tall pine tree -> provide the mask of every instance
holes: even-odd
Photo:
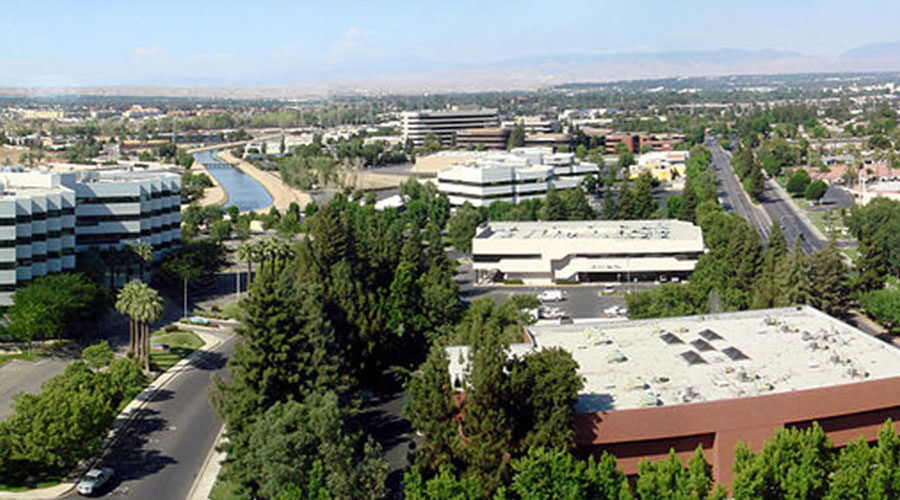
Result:
[[[808,260],[801,248],[799,239],[796,239],[793,250],[787,257],[782,259],[777,267],[777,288],[778,292],[775,306],[805,305],[810,303],[812,290]]]
[[[844,317],[850,308],[848,277],[848,269],[842,253],[838,250],[835,240],[832,238],[825,248],[813,255],[810,267],[811,271],[813,292],[811,301],[814,306],[830,315],[838,317]]]

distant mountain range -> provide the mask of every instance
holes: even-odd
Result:
[[[151,95],[290,98],[319,97],[336,93],[378,93],[385,92],[408,93],[466,92],[490,90],[526,90],[561,84],[680,77],[764,74],[825,73],[900,70],[900,42],[862,45],[837,56],[818,56],[789,51],[724,49],[719,50],[590,54],[577,53],[538,55],[479,64],[451,63],[410,57],[386,60],[375,60],[365,64],[321,66],[312,71],[295,72],[286,67],[281,73],[239,82],[227,82],[213,77],[191,80],[196,83],[180,85],[171,81],[148,82],[144,85],[127,85],[55,89],[0,88],[0,95],[96,94],[109,95]]]

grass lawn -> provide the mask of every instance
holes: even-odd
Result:
[[[236,485],[230,482],[223,480],[221,470],[213,487],[210,492],[209,497],[210,500],[243,500],[244,497],[240,494],[240,488]]]
[[[240,310],[239,301],[234,301],[222,307],[220,311],[223,316],[230,319],[240,319],[241,312]]]
[[[151,343],[160,343],[169,345],[169,350],[165,351],[151,350],[151,369],[155,371],[165,371],[174,365],[183,358],[204,345],[203,340],[194,333],[187,330],[180,330],[172,332],[165,332],[161,330],[151,333]]]
[[[34,489],[49,488],[60,484],[60,480],[48,480],[46,481],[40,481],[31,486],[26,487],[24,486],[7,486],[0,483],[0,491],[7,492],[21,492],[28,491]]]
[[[36,361],[42,357],[38,355],[33,353],[22,353],[18,354],[0,354],[0,366],[11,360],[15,359],[25,361]]]
[[[819,210],[815,211],[809,210],[803,210],[809,219],[823,234],[828,235],[826,228],[830,223],[827,222],[830,216],[831,224],[842,225],[842,219],[839,210],[833,209],[835,210]]]

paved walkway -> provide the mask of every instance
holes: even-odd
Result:
[[[288,186],[283,182],[278,174],[259,169],[250,163],[235,157],[229,151],[225,150],[218,153],[219,158],[244,172],[260,183],[269,192],[273,199],[273,206],[283,213],[286,211],[291,203],[297,203],[302,210],[312,199],[309,194],[301,190],[292,188]],[[265,213],[269,211],[270,207],[257,210],[258,213]]]

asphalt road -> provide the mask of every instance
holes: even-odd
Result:
[[[706,144],[712,154],[711,165],[718,179],[719,190],[718,194],[721,203],[726,209],[735,211],[752,225],[757,232],[763,239],[767,239],[771,229],[771,225],[761,210],[750,201],[735,173],[731,164],[731,157],[718,143],[714,138],[708,138]]]
[[[135,500],[181,500],[186,498],[222,425],[214,413],[208,394],[212,376],[225,374],[225,363],[234,350],[235,336],[229,335],[226,340],[209,352],[198,355],[148,403],[126,432],[104,456],[102,466],[115,468],[116,478],[102,496]]]
[[[774,180],[768,179],[765,184],[765,188],[761,200],[762,205],[773,222],[781,224],[788,247],[793,248],[795,240],[798,236],[802,237],[800,244],[803,251],[808,255],[823,248],[827,242],[819,239],[807,223],[798,217],[790,205],[790,201],[783,195],[781,190],[774,189]]]
[[[712,166],[719,179],[720,199],[726,208],[733,210],[750,222],[763,238],[767,238],[771,230],[771,224],[781,224],[788,248],[793,248],[795,239],[801,236],[800,247],[808,255],[823,248],[827,242],[818,238],[810,225],[799,217],[790,205],[790,201],[785,192],[776,188],[774,179],[765,180],[765,189],[759,199],[759,207],[754,206],[746,195],[731,166],[730,155],[712,138],[705,143],[712,153]],[[845,206],[848,202],[848,195],[837,188],[831,188],[824,200],[839,206]],[[768,221],[762,212],[768,216]]]

